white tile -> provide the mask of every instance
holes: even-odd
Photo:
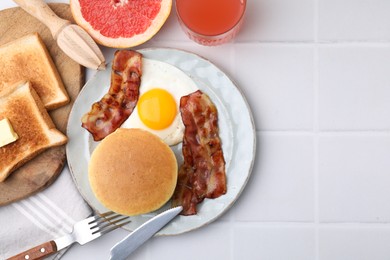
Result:
[[[324,47],[320,49],[319,56],[319,79],[320,83],[319,98],[319,110],[320,128],[323,130],[377,130],[390,129],[390,52],[390,47],[374,47],[370,48],[362,47],[344,46],[342,47]]]
[[[311,260],[315,259],[315,233],[314,228],[298,227],[254,227],[249,226],[245,227],[236,227],[234,232],[233,257],[235,259],[256,260],[260,259],[269,260]]]
[[[274,46],[264,45],[240,45],[235,47],[235,76],[239,85],[243,90],[247,97],[253,112],[257,130],[312,130],[313,124],[313,48],[304,46],[294,46],[278,45]]]
[[[273,222],[278,221],[313,221],[314,217],[314,156],[313,154],[314,146],[312,138],[307,136],[288,136],[267,133],[258,135],[258,142],[257,155],[253,172],[245,190],[233,208],[232,211],[236,221],[269,221]]]
[[[242,42],[243,41],[312,41],[314,37],[314,1],[310,0],[247,0],[247,7],[244,19],[244,23],[242,28],[237,37],[236,41]]]
[[[184,259],[188,260],[211,259],[224,259],[228,260],[230,255],[230,230],[229,225],[223,225],[214,223],[194,231],[187,233],[175,236],[159,237],[153,238],[150,244],[151,259]]]
[[[319,230],[319,260],[386,260],[390,259],[390,229],[387,225],[386,227],[360,227],[340,228],[324,227]]]
[[[190,39],[186,36],[184,32],[181,28],[178,20],[175,8],[175,1],[172,1],[172,7],[171,12],[168,18],[164,24],[161,28],[153,37],[149,42],[155,44],[153,45],[158,46],[158,42],[161,41],[190,41]]]
[[[390,1],[386,0],[319,0],[319,40],[346,40],[369,41],[381,41],[390,40],[390,18],[389,14],[390,6]]]
[[[390,204],[388,203],[390,196],[390,191],[389,187],[390,179],[390,140],[389,136],[366,136],[362,135],[350,136],[347,135],[343,136],[326,136],[320,138],[319,147],[319,216],[321,222],[390,222]]]

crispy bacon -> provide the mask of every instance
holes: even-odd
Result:
[[[92,134],[95,141],[101,140],[109,134],[116,130],[132,113],[139,97],[139,87],[141,82],[142,70],[142,55],[137,52],[129,50],[118,50],[115,53],[112,65],[111,78],[111,84],[108,93],[104,95],[101,100],[93,104],[91,110],[82,117],[82,126]]]
[[[216,198],[226,193],[227,188],[226,185],[225,162],[218,132],[218,116],[217,109],[208,96],[200,91],[197,91],[189,95],[182,97],[180,101],[180,110],[185,128],[182,152],[183,152],[184,162],[179,169],[178,182],[173,198],[173,205],[183,205],[182,215],[193,215],[197,213],[196,206],[206,198]]]

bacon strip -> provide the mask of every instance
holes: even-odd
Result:
[[[225,162],[222,150],[221,143],[218,133],[218,118],[217,109],[208,96],[200,91],[197,91],[189,95],[182,97],[180,103],[180,110],[185,128],[182,152],[184,157],[184,162],[179,169],[178,182],[173,198],[173,205],[183,205],[182,215],[192,215],[197,213],[196,206],[206,198],[216,198],[226,193],[227,188],[226,185]]]
[[[92,134],[95,141],[101,140],[109,134],[115,131],[131,114],[138,101],[139,95],[139,88],[141,83],[142,69],[142,55],[137,52],[129,50],[118,50],[115,53],[112,65],[111,78],[111,84],[108,93],[104,95],[102,99],[92,105],[91,110],[82,117],[82,127],[86,129]]]

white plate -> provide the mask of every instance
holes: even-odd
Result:
[[[159,231],[158,235],[172,235],[187,232],[198,228],[213,221],[222,215],[236,200],[246,185],[252,169],[256,149],[255,129],[250,109],[244,97],[236,86],[223,72],[210,62],[194,54],[175,49],[158,48],[137,50],[147,58],[162,61],[174,65],[191,77],[202,91],[208,94],[218,109],[220,134],[226,164],[227,180],[227,193],[216,199],[205,199],[198,207],[198,214],[193,216],[179,216],[175,220]],[[88,163],[92,152],[96,145],[88,131],[81,127],[81,117],[90,110],[92,103],[98,101],[108,91],[110,82],[111,64],[107,64],[107,70],[97,72],[94,77],[89,80],[83,88],[74,104],[69,117],[67,134],[69,139],[67,146],[67,157],[69,167],[77,187],[83,197],[92,208],[98,212],[109,211],[94,196],[88,181]],[[169,207],[169,204],[153,213],[132,217],[132,222],[123,228],[131,231],[155,215]],[[176,155],[180,165],[182,161],[181,144],[172,148]]]

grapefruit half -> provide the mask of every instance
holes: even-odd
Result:
[[[88,32],[95,41],[102,45],[115,48],[126,48],[139,45],[147,41],[157,33],[165,22],[170,13],[172,5],[172,0],[78,0],[70,0],[70,5],[73,17],[78,25]]]

